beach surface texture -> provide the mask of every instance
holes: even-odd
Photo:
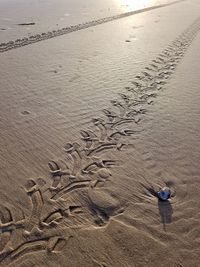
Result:
[[[56,0],[0,0],[0,267],[176,267],[200,267],[200,261],[200,55],[200,0],[171,1],[161,0]]]

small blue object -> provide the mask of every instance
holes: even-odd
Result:
[[[169,188],[167,187],[165,187],[161,189],[157,194],[158,194],[158,198],[163,201],[165,201],[169,199],[171,195],[171,192]]]

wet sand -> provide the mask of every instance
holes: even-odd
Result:
[[[126,17],[126,13],[135,12],[143,12],[144,9],[151,8],[156,8],[162,5],[167,5],[176,1],[174,0],[139,0],[141,1],[133,0],[107,0],[97,1],[89,0],[85,1],[81,0],[62,0],[54,1],[50,0],[46,1],[16,0],[4,1],[6,0],[0,0],[1,9],[0,10],[0,43],[5,42],[10,42],[21,39],[28,38],[32,41],[37,41],[39,36],[43,38],[51,38],[56,35],[60,35],[69,31],[79,30],[81,28],[94,26],[95,23],[103,23],[110,18],[110,20],[121,15]],[[26,43],[26,39],[22,41]],[[35,40],[34,40],[33,36],[35,36]]]
[[[199,100],[199,55],[200,6],[197,0],[177,3],[129,16],[53,38],[7,51],[2,51],[0,63],[0,127],[1,131],[0,148],[0,163],[1,177],[0,198],[1,202],[0,217],[0,266],[162,266],[185,266],[198,267],[200,250],[199,221],[199,174],[198,163],[200,155],[199,139],[200,115]],[[171,187],[172,195],[169,201],[160,202],[154,193],[165,186]],[[159,1],[159,5],[167,3]]]

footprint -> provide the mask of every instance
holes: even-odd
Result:
[[[59,72],[56,70],[50,70],[49,72],[57,74]]]
[[[20,113],[23,115],[29,115],[31,113],[29,111],[25,110]]]

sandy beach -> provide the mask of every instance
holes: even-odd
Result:
[[[37,1],[23,0],[0,0],[0,191],[0,266],[31,267],[111,267],[200,267],[200,172],[199,168],[200,152],[200,75],[200,0],[172,1],[163,0],[141,1],[115,0],[87,1],[79,0]],[[161,202],[158,193],[164,186],[170,189],[169,199]]]

